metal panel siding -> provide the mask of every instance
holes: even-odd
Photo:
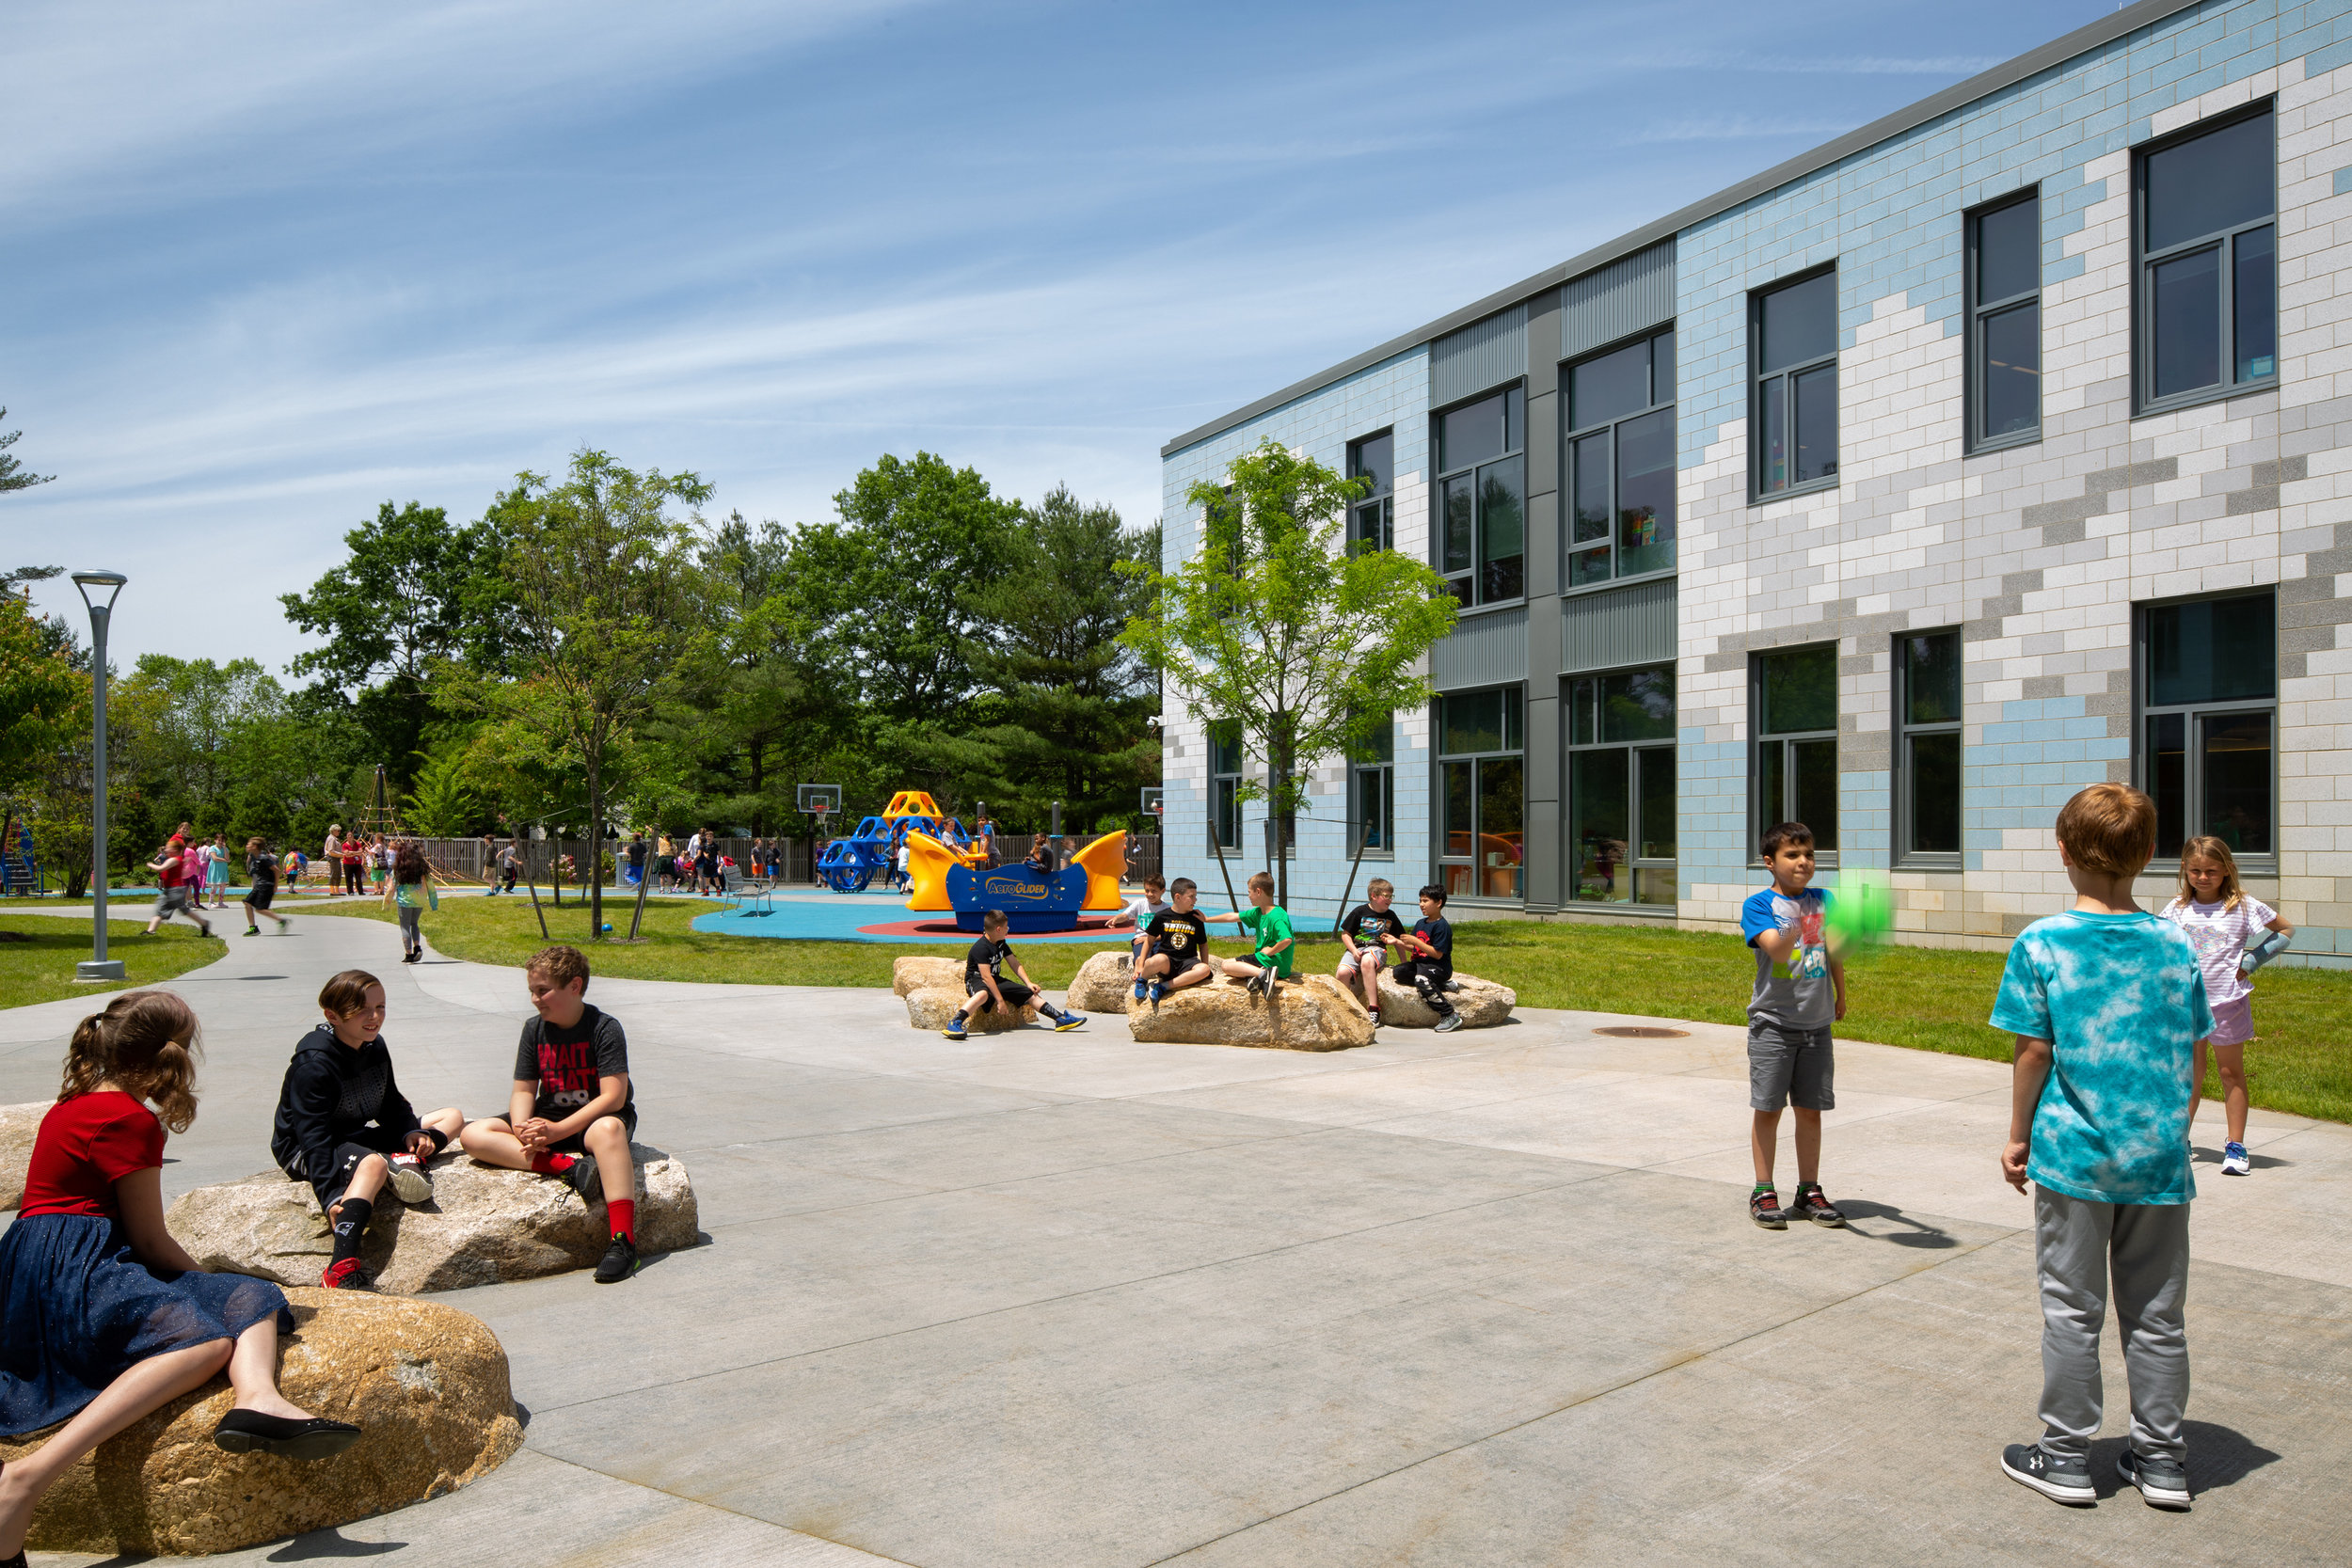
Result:
[[[1672,662],[1677,652],[1677,582],[1668,578],[1618,591],[1581,595],[1563,600],[1564,631],[1562,673],[1566,673],[1651,662]]]
[[[1676,297],[1675,247],[1671,239],[1566,284],[1562,292],[1560,356],[1565,359],[1662,324],[1674,317]]]
[[[1456,690],[1522,681],[1527,677],[1527,610],[1521,608],[1468,617],[1432,650],[1432,677],[1438,690]]]
[[[1521,305],[1434,341],[1430,348],[1431,404],[1435,409],[1522,377],[1526,372],[1526,307]]]

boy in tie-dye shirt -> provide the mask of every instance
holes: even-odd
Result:
[[[2088,1467],[2089,1444],[2102,1424],[2099,1342],[2110,1293],[2116,1305],[2131,1393],[2131,1434],[2118,1469],[2155,1507],[2188,1508],[2183,1430],[2187,1377],[2184,1312],[2190,1200],[2196,1196],[2187,1141],[2194,1050],[2215,1028],[2195,951],[2179,928],[2137,908],[2130,890],[2154,849],[2155,808],[2146,795],[2121,784],[2082,790],[2058,814],[2060,857],[2077,896],[2069,911],[2033,923],[2013,942],[1991,1024],[2016,1037],[2010,1133],[2001,1160],[2004,1178],[2021,1192],[2033,1181],[2044,1376],[2040,1442],[2009,1446],[2001,1463],[2010,1477],[2059,1502],[2084,1507],[2096,1500]]]

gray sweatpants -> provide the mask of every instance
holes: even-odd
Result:
[[[411,952],[421,948],[421,909],[405,906],[397,906],[397,911],[405,946]]]
[[[2189,1205],[2119,1205],[2080,1200],[2036,1185],[2037,1267],[2043,1317],[2042,1449],[2056,1455],[2084,1457],[2102,1422],[2101,1336],[2111,1293],[2121,1334],[2131,1398],[2131,1449],[2139,1455],[2185,1463],[2183,1424],[2190,1380],[2185,1333],[2185,1282],[2188,1259]]]

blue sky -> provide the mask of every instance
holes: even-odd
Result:
[[[881,452],[931,449],[1028,499],[1061,482],[1143,522],[1158,512],[1158,446],[1184,429],[2091,20],[2112,0],[1735,4],[1404,6],[852,3],[513,4],[11,6],[9,90],[0,101],[0,397],[26,464],[56,483],[0,499],[0,563],[106,564],[127,572],[116,648],[282,663],[306,645],[277,605],[341,559],[340,536],[389,498],[473,517],[516,469],[555,469],[580,444],[715,483],[716,510],[790,523],[831,515],[831,496]]]

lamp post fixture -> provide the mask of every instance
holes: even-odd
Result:
[[[128,978],[123,961],[108,958],[108,862],[106,699],[107,675],[106,637],[114,600],[128,578],[117,571],[77,571],[72,576],[88,609],[92,624],[93,727],[92,810],[93,814],[93,958],[76,963],[77,981],[121,982]],[[103,599],[93,597],[93,589],[103,593]]]

